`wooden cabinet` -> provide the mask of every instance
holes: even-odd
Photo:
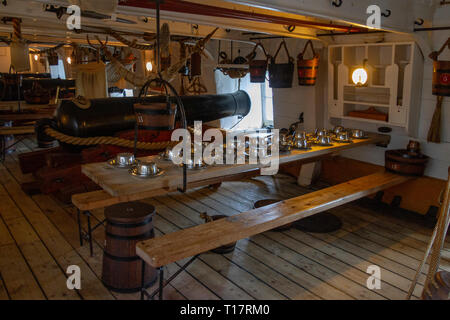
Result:
[[[423,56],[415,42],[402,42],[400,43],[348,44],[330,45],[328,49],[329,64],[328,69],[328,112],[330,118],[349,119],[358,121],[376,123],[405,128],[411,136],[417,136],[423,69]],[[362,67],[367,71],[368,79],[364,86],[354,85],[352,78],[353,71]],[[353,117],[354,111],[364,111],[369,109],[386,115],[386,120]]]

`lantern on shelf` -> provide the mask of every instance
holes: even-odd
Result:
[[[355,69],[352,74],[352,79],[353,83],[357,86],[366,86],[368,83],[368,75],[366,66],[367,60],[368,59],[364,59],[363,64],[363,66]]]

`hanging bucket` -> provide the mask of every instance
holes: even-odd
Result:
[[[58,65],[58,54],[54,52],[50,53],[49,53],[47,57],[48,59],[49,65]]]
[[[433,52],[430,56],[433,60],[433,72],[432,87],[432,91],[433,95],[442,96],[450,96],[450,61],[444,61],[438,60],[439,55],[442,53],[446,46],[450,47],[450,37],[440,50],[436,52]]]
[[[267,65],[268,63],[267,54],[262,44],[258,43],[259,44],[256,44],[253,50],[249,55],[248,58],[249,62],[250,82],[255,83],[264,83],[266,79]],[[258,46],[261,47],[264,53],[266,59],[262,60],[255,60],[256,55],[256,50]]]
[[[315,53],[315,52],[311,39],[306,44],[302,53],[297,56],[297,63],[298,81],[299,85],[304,86],[314,86],[316,82],[318,70],[319,60],[319,54]],[[313,59],[304,59],[304,55],[308,47],[309,45],[313,53]]]
[[[433,78],[432,82],[433,86],[433,95],[442,96],[450,96],[450,61],[433,61]]]
[[[270,59],[271,61],[268,68],[269,70],[269,86],[272,88],[291,88],[292,86],[294,67],[294,60],[289,54],[285,41],[283,40],[278,48],[275,55]],[[282,46],[284,46],[287,55],[289,60],[288,63],[284,63],[276,64],[276,58]]]
[[[138,102],[134,104],[134,110],[137,124],[140,129],[151,130],[173,130],[175,126],[176,105],[170,101],[170,95],[162,95],[160,102],[151,101],[141,97],[146,95],[148,89],[152,81],[148,81],[143,87],[140,92]]]

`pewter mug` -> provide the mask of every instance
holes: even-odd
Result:
[[[356,129],[352,130],[352,136],[355,138],[363,138],[365,135],[364,131],[359,129]]]
[[[345,132],[341,132],[337,135],[337,139],[341,141],[348,141],[349,139],[349,137],[348,132],[344,131]]]
[[[120,153],[116,155],[116,163],[120,166],[127,166],[132,165],[135,161],[134,155],[131,153]]]
[[[137,174],[144,176],[147,176],[154,175],[158,174],[159,170],[155,162],[141,162],[136,165],[136,170]]]
[[[346,130],[344,128],[343,126],[337,126],[333,128],[333,132],[337,135],[338,135]]]

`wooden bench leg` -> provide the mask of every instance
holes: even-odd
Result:
[[[79,209],[77,209],[77,218],[78,228],[79,236],[80,246],[83,246],[83,234],[81,224],[80,217],[81,213]]]
[[[1,141],[0,143],[1,149],[0,162],[4,162],[5,161],[6,153],[6,136],[2,135],[1,137]]]
[[[87,210],[85,211],[81,211],[77,208],[77,217],[79,236],[80,242],[80,246],[83,246],[83,238],[89,241],[90,251],[90,255],[92,258],[93,254],[93,245],[92,232],[100,226],[104,224],[106,220],[106,219],[103,220],[98,223],[93,227],[91,227],[91,212]],[[81,224],[81,220],[80,217],[81,213],[85,215],[87,219],[88,229],[87,234],[83,232]]]
[[[178,269],[168,280],[164,282],[164,274],[163,270],[164,266],[159,267],[159,288],[150,294],[146,291],[145,284],[145,272],[146,264],[144,260],[142,260],[141,277],[141,300],[144,300],[145,297],[148,297],[152,301],[158,293],[158,299],[163,301],[163,288],[166,286],[183,271],[193,262],[198,258],[200,254],[194,256],[185,264]]]

